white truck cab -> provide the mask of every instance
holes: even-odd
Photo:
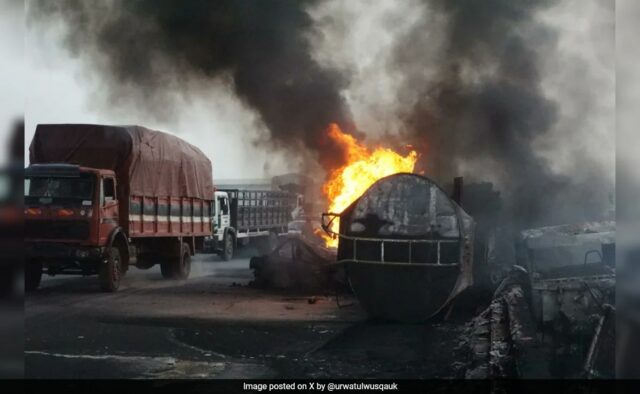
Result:
[[[216,191],[214,201],[214,214],[212,218],[212,223],[213,233],[219,243],[223,241],[225,229],[229,228],[231,224],[230,209],[230,205],[228,193],[225,191]]]

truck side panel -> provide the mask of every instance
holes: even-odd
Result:
[[[287,224],[291,221],[291,214],[295,206],[296,200],[296,196],[290,193],[274,191],[230,190],[224,190],[229,194],[231,213],[231,225],[241,232],[266,231],[273,229],[286,228]]]
[[[209,212],[210,201],[197,198],[153,197],[132,196],[130,200],[129,233],[130,238],[152,237],[206,236],[211,234]]]

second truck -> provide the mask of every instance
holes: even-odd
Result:
[[[279,235],[288,231],[288,225],[292,218],[292,214],[300,204],[300,197],[293,193],[282,191],[260,190],[219,189],[215,193],[215,201],[212,209],[213,213],[213,236],[207,238],[207,245],[219,254],[221,258],[227,261],[231,259],[237,246],[246,244],[252,241],[261,253],[266,253],[274,249]]]

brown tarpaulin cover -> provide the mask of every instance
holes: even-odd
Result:
[[[121,191],[128,195],[154,197],[158,196],[193,197],[209,200],[213,199],[214,188],[212,180],[212,166],[210,161],[199,149],[175,136],[138,126],[112,126],[77,124],[42,124],[37,126],[34,138],[30,146],[30,164],[57,163],[70,163],[93,168],[114,170],[116,174]]]

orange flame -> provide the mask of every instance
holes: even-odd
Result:
[[[399,172],[413,172],[418,154],[413,150],[405,157],[389,148],[378,147],[371,151],[352,136],[343,132],[337,124],[330,124],[328,131],[329,137],[345,149],[347,163],[331,173],[329,179],[323,186],[323,192],[329,202],[329,213],[340,213],[365,192],[373,183],[382,178]],[[326,246],[336,248],[338,243],[338,239],[323,234]],[[331,224],[330,228],[334,233],[338,233],[339,227],[339,220],[337,217]]]

